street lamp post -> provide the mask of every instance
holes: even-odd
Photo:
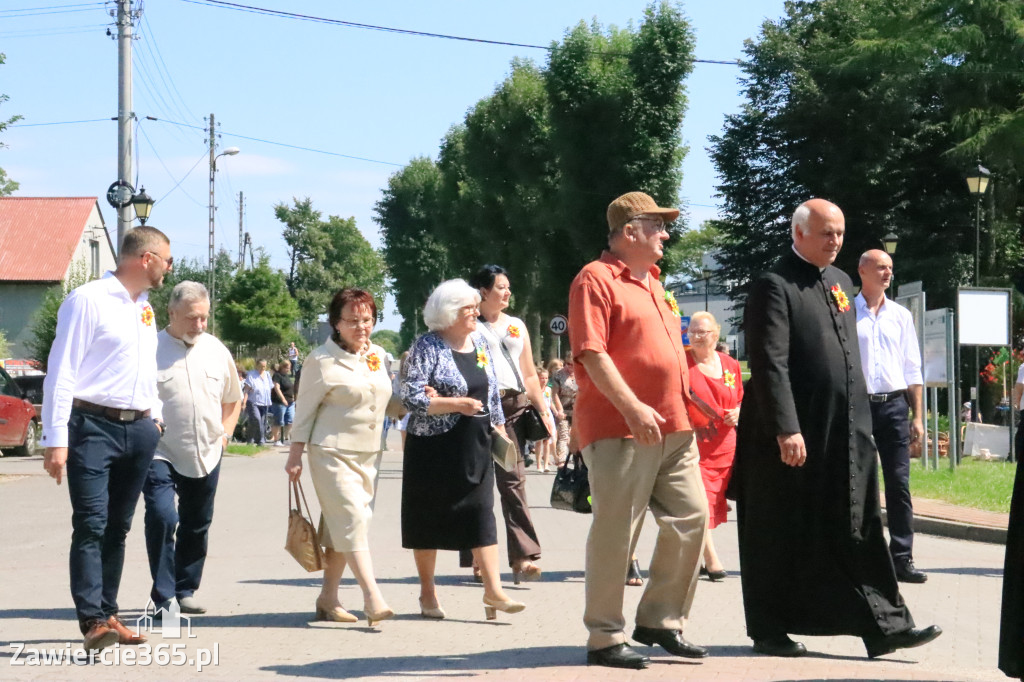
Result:
[[[133,196],[131,202],[137,217],[142,225],[145,225],[151,214],[152,209],[155,202],[145,191],[144,186]]]
[[[884,251],[891,256],[895,254],[899,240],[897,235],[890,231],[882,240]]]
[[[237,147],[229,147],[219,154],[215,154],[214,134],[211,129],[210,142],[209,196],[209,266],[208,285],[210,301],[209,327],[212,334],[215,330],[214,312],[215,290],[215,184],[216,160],[222,156],[237,155],[241,150]]]
[[[980,164],[980,159],[977,166],[969,171],[966,177],[969,193],[976,198],[976,207],[974,263],[974,286],[979,286],[980,280],[980,236],[981,202],[989,183],[990,171]],[[973,378],[974,396],[972,403],[972,419],[976,420],[979,412],[980,396],[979,384],[980,364],[980,348],[975,345],[974,360],[974,374]]]
[[[705,301],[705,312],[709,311],[709,285],[714,271],[706,266],[702,266],[701,274],[704,281]]]

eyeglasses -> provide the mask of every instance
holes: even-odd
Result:
[[[143,255],[148,254],[153,255],[159,259],[164,263],[167,268],[171,268],[173,265],[174,256],[169,256],[166,260],[159,254],[155,252],[150,251],[146,251]]]
[[[342,318],[341,322],[350,328],[355,329],[361,327],[373,328],[375,320],[371,316],[358,319],[350,319]]]
[[[666,223],[661,217],[645,216],[640,216],[636,216],[630,220],[630,222],[637,221],[646,221],[654,223],[655,227],[649,231],[656,233],[666,231]]]
[[[464,314],[471,313],[475,316],[475,315],[479,314],[479,305],[468,305],[460,307],[460,311]]]
[[[704,337],[709,336],[715,333],[713,330],[705,330],[689,331],[688,329],[688,335],[692,337],[700,338]]]

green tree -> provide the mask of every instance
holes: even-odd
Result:
[[[51,287],[44,296],[41,304],[32,319],[29,327],[33,337],[27,344],[30,357],[40,362],[45,372],[49,354],[56,334],[58,312],[61,305],[71,291],[93,279],[89,274],[85,261],[82,259],[72,263],[69,268],[68,275],[64,281]]]
[[[371,336],[371,341],[382,347],[387,352],[396,358],[400,355],[401,341],[400,333],[390,330],[377,330]]]
[[[702,261],[705,254],[717,251],[721,235],[714,221],[705,221],[699,228],[686,230],[678,239],[673,241],[666,251],[666,259],[671,258],[671,262],[675,265],[674,269],[666,274],[692,280],[702,278]]]
[[[290,271],[287,279],[288,289],[298,303],[302,321],[308,326],[315,324],[318,316],[325,313],[331,298],[336,291],[345,287],[359,287],[367,290],[382,304],[386,291],[385,282],[386,272],[385,261],[360,233],[353,218],[343,219],[337,216],[329,216],[327,220],[322,220],[320,212],[313,210],[311,199],[296,200],[292,208],[282,204],[275,205],[275,216],[285,225],[284,237],[289,246]]]
[[[268,256],[263,255],[255,267],[239,272],[232,281],[218,312],[219,335],[228,343],[254,346],[281,345],[293,340],[296,334],[294,325],[299,318],[299,310],[295,301],[288,293],[285,274],[270,268]]]
[[[10,353],[10,348],[9,343],[4,332],[0,329],[0,358],[7,358]]]
[[[209,265],[207,260],[198,258],[183,258],[176,260],[172,271],[166,275],[162,287],[149,291],[149,300],[155,312],[158,328],[163,329],[168,323],[168,314],[167,307],[171,292],[178,283],[185,281],[194,281],[209,287]],[[216,279],[213,306],[216,312],[225,300],[236,272],[237,265],[234,259],[225,249],[221,249],[216,255],[215,263]]]
[[[20,187],[18,183],[9,178],[3,168],[0,168],[0,196],[9,196]],[[0,119],[0,134],[10,125],[23,118],[19,115],[15,115],[8,119],[4,120]],[[0,94],[0,105],[9,99],[9,95]],[[5,55],[0,52],[0,65],[5,64]],[[0,142],[0,148],[7,146]]]

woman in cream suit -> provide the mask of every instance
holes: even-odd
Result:
[[[321,507],[321,541],[326,549],[326,565],[321,592],[316,601],[316,619],[342,622],[357,622],[357,618],[342,607],[337,594],[343,570],[349,566],[363,593],[365,615],[370,625],[395,616],[382,597],[374,577],[368,542],[368,527],[372,512],[376,466],[382,447],[381,433],[386,406],[392,393],[391,381],[384,365],[385,351],[369,341],[377,315],[375,302],[369,293],[360,289],[348,288],[336,293],[329,307],[329,323],[334,331],[330,339],[312,351],[303,364],[289,454],[286,470],[291,480],[298,480],[302,472],[302,453],[308,443],[310,473]]]

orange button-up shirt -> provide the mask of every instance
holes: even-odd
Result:
[[[691,430],[684,399],[690,393],[687,363],[682,343],[680,318],[665,299],[665,291],[659,280],[660,269],[652,265],[645,284],[633,277],[627,266],[606,250],[599,260],[587,264],[575,278],[570,289],[569,312],[569,337],[574,358],[586,351],[607,353],[625,382],[641,402],[654,408],[667,422],[660,427],[663,434]],[[601,439],[632,437],[623,415],[595,385],[581,363],[576,363],[576,376],[579,389],[574,409],[574,421],[581,448]]]

